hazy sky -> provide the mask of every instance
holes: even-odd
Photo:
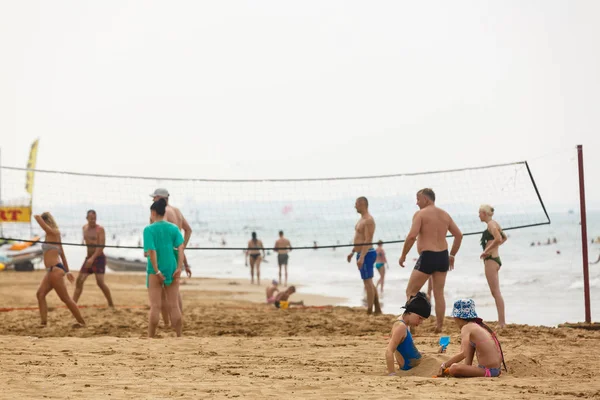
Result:
[[[38,168],[86,172],[156,176],[231,178],[349,176],[435,170],[529,160],[545,202],[577,208],[576,144],[583,144],[586,157],[587,195],[589,208],[600,208],[600,188],[598,182],[600,139],[600,3],[596,1],[346,1],[80,1],[0,1],[0,143],[3,165],[24,167],[32,140],[40,138]]]

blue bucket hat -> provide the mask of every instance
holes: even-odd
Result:
[[[460,299],[455,302],[453,307],[452,316],[457,318],[464,319],[474,319],[478,318],[475,309],[475,302],[471,299]]]

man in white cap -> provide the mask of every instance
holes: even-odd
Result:
[[[190,226],[179,209],[170,205],[169,202],[169,193],[167,189],[163,188],[157,188],[150,196],[156,201],[163,197],[167,201],[167,205],[165,215],[165,220],[174,224],[180,229],[184,231],[184,242],[183,247],[186,248],[192,234],[192,230]],[[170,321],[165,293],[163,291],[162,306],[162,314],[165,325],[168,326]],[[187,276],[191,278],[191,270],[187,261],[187,259],[184,252],[184,265]],[[179,293],[179,307],[183,315],[182,300],[181,293]]]

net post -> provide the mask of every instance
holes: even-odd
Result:
[[[587,237],[587,223],[586,216],[585,193],[584,179],[583,154],[582,145],[577,145],[580,195],[580,210],[581,220],[582,242],[583,274],[584,288],[585,314],[585,323],[591,323],[590,297],[589,284],[588,256]]]

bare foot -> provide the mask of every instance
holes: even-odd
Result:
[[[87,326],[84,324],[76,323],[72,325],[72,328],[77,329],[81,328],[85,328]]]
[[[436,327],[434,331],[434,333],[440,333],[442,332],[442,328],[440,327]]]
[[[41,328],[45,328],[47,326],[47,322],[41,322],[40,325]]]

